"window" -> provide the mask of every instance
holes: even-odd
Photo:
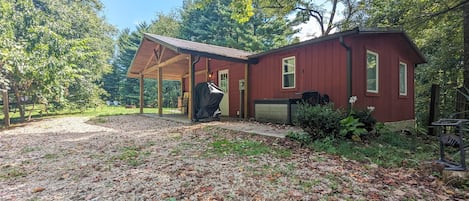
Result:
[[[295,88],[295,57],[287,57],[289,58],[284,58],[282,64],[283,62],[282,69],[282,88],[284,89]]]
[[[408,95],[407,94],[407,64],[402,62],[400,62],[399,65],[399,95],[404,96]]]
[[[378,93],[379,85],[379,59],[378,54],[371,51],[367,51],[367,68],[366,72],[367,76],[367,92],[374,93]]]

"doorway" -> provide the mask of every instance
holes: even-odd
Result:
[[[218,83],[219,87],[224,93],[224,95],[220,104],[221,115],[224,116],[229,116],[229,71],[227,70],[220,70],[222,71],[218,71]]]

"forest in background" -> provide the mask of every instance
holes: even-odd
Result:
[[[313,20],[320,28],[318,36],[325,35],[359,26],[364,27],[386,27],[403,28],[420,49],[427,59],[428,63],[417,67],[415,76],[416,94],[416,117],[422,128],[428,116],[431,84],[439,84],[441,88],[441,110],[444,117],[456,111],[456,89],[463,87],[468,73],[464,55],[465,45],[465,19],[468,15],[469,5],[468,0],[400,0],[327,0],[321,1],[291,0],[185,0],[182,8],[169,14],[157,13],[151,22],[141,23],[134,29],[118,30],[106,22],[102,14],[103,4],[98,0],[84,0],[80,1],[66,0],[8,0],[0,2],[0,89],[8,92],[11,102],[16,104],[24,121],[26,115],[25,104],[34,104],[44,108],[44,112],[50,109],[77,108],[90,108],[102,104],[107,100],[118,101],[122,104],[138,104],[138,79],[126,79],[126,74],[144,32],[151,33],[256,52],[264,51],[300,41],[295,36],[298,25]],[[163,85],[164,93],[164,106],[170,106],[176,103],[180,92],[180,83],[165,81]],[[156,106],[156,80],[145,80],[145,105]]]

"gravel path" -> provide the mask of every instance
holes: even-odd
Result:
[[[245,134],[214,127],[209,124],[189,125],[136,115],[90,118],[84,117],[71,117],[47,119],[0,132],[0,200],[403,200],[407,199],[430,200],[460,199],[469,194],[452,189],[442,188],[434,177],[420,176],[418,172],[402,169],[383,169],[371,164],[364,164],[304,149],[287,139]],[[231,142],[246,145],[252,142],[258,142],[269,151],[262,154],[235,154],[236,150],[220,152],[224,148],[232,146]],[[423,178],[429,180],[424,184],[414,178]]]

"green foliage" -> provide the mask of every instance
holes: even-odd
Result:
[[[301,0],[265,0],[261,1],[251,0],[240,0],[236,1],[230,1],[228,8],[233,11],[230,18],[240,23],[244,23],[256,17],[255,12],[260,10],[265,14],[267,18],[291,16],[296,16],[294,21],[298,23],[305,23],[311,20],[315,21],[319,26],[322,35],[328,35],[335,28],[347,27],[350,28],[352,24],[356,23],[357,19],[361,19],[359,15],[357,17],[358,12],[363,5],[360,1],[333,1],[326,3],[319,3],[315,1]],[[203,7],[208,4],[212,3],[217,0],[199,0],[198,7]],[[341,7],[343,8],[341,14],[342,19],[337,18]]]
[[[312,140],[310,135],[308,133],[300,132],[296,132],[290,131],[287,135],[286,137],[299,142],[302,144],[300,145],[307,145],[311,143],[312,143],[313,140]]]
[[[111,73],[104,76],[103,85],[109,96],[101,96],[105,99],[111,101],[118,101],[122,104],[131,105],[139,105],[139,80],[137,79],[126,77],[127,71],[139,46],[144,33],[146,32],[161,35],[175,37],[179,34],[179,23],[177,20],[178,17],[176,13],[164,14],[159,13],[156,17],[150,24],[144,23],[139,24],[136,28],[136,31],[131,31],[128,29],[122,30],[119,35],[117,41],[117,51],[112,62],[112,69]],[[179,81],[165,81],[163,83],[163,107],[173,107],[177,106],[177,99],[180,95],[181,85]],[[149,106],[156,107],[157,97],[157,82],[153,79],[144,79],[144,105]]]
[[[418,125],[425,128],[428,123],[428,113],[430,97],[430,88],[432,84],[437,84],[441,86],[440,105],[441,117],[446,117],[450,114],[455,112],[456,89],[463,86],[463,63],[464,47],[463,20],[462,9],[456,9],[444,11],[462,2],[458,0],[441,1],[425,0],[420,1],[406,0],[399,1],[389,0],[381,1],[366,1],[362,11],[364,25],[369,27],[382,26],[402,27],[416,43],[426,58],[428,63],[423,65],[419,65],[415,70],[415,85],[416,103],[415,108]]]
[[[353,138],[352,139],[360,141],[360,139],[361,135],[366,134],[367,130],[364,128],[365,124],[361,122],[360,123],[360,119],[353,117],[355,116],[350,115],[345,118],[341,120],[340,121],[340,136],[343,137],[347,137],[351,136]]]
[[[180,37],[189,40],[250,51],[255,52],[263,51],[286,45],[292,42],[292,35],[297,32],[293,28],[294,24],[290,23],[285,17],[285,15],[276,17],[268,16],[260,9],[252,9],[252,5],[239,9],[238,6],[245,5],[251,0],[236,1],[230,0],[200,0],[194,4],[186,5],[182,13],[182,17]],[[253,14],[247,22],[245,17],[242,23],[231,18],[232,15],[244,15],[245,12]]]
[[[76,97],[86,107],[95,104],[95,99],[102,92],[98,90],[100,77],[109,70],[108,61],[112,53],[112,35],[115,29],[105,22],[104,18],[99,13],[103,6],[98,2],[92,0],[78,1],[56,1],[48,0],[38,1],[20,0],[16,1],[8,0],[2,2],[1,6],[0,25],[3,29],[0,50],[2,58],[0,62],[15,96],[20,109],[21,118],[24,119],[24,103],[20,100],[24,97],[29,97],[32,102],[47,104],[51,102],[76,102]],[[88,90],[75,90],[83,87]]]
[[[377,123],[376,119],[373,117],[372,113],[373,112],[368,109],[364,110],[357,110],[352,112],[351,115],[353,117],[358,119],[359,121],[359,122],[363,123],[363,127],[367,130],[365,131],[372,131]]]
[[[120,155],[117,158],[120,160],[127,162],[129,165],[134,166],[138,166],[144,163],[143,157],[144,157],[150,153],[146,152],[142,152],[142,151],[140,147],[133,146],[129,146],[123,148]]]
[[[213,141],[215,142],[211,143],[211,147],[212,147],[214,152],[220,154],[225,155],[234,154],[242,156],[252,156],[259,155],[271,152],[271,148],[265,145],[261,142],[249,140],[239,140],[233,141],[226,139],[220,139],[222,140]]]
[[[240,156],[254,156],[271,153],[272,154],[279,157],[288,157],[292,154],[290,150],[282,149],[274,149],[268,146],[261,142],[253,140],[231,140],[223,138],[215,141],[210,144],[211,148],[209,151],[215,153],[219,155],[229,155],[234,154]]]
[[[374,140],[366,144],[343,140],[335,138],[329,137],[315,141],[309,145],[309,147],[318,151],[322,151],[343,156],[347,158],[363,162],[371,162],[384,167],[415,167],[422,163],[420,162],[435,159],[437,154],[436,142],[427,142],[420,138],[415,145],[408,136],[397,133],[386,133],[381,135]],[[415,152],[410,151],[415,148]]]
[[[312,140],[316,140],[330,136],[334,137],[338,135],[340,130],[340,121],[343,117],[342,113],[338,111],[334,110],[333,105],[319,105],[313,106],[309,104],[302,103],[298,105],[297,112],[297,119],[295,120],[295,124],[300,127],[306,132],[310,135]]]

